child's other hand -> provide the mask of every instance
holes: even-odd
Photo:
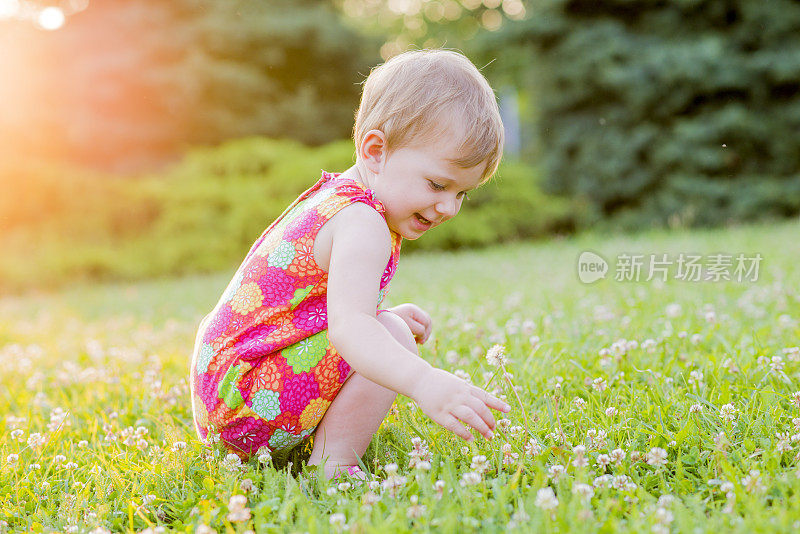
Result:
[[[468,441],[472,441],[473,437],[462,422],[472,427],[487,439],[491,439],[496,424],[489,408],[508,413],[511,407],[504,402],[480,388],[471,385],[451,373],[432,367],[428,372],[421,376],[412,397],[425,414],[441,426]]]
[[[431,333],[432,327],[432,321],[430,315],[415,304],[410,303],[406,303],[394,307],[387,310],[394,313],[403,319],[410,329],[414,337],[418,344],[424,344],[428,339]]]

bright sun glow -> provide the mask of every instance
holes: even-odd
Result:
[[[38,17],[38,23],[44,30],[56,30],[62,27],[65,21],[65,16],[62,10],[57,7],[48,7],[41,11]]]
[[[19,4],[18,0],[0,0],[0,20],[8,18],[12,18],[16,16],[19,10]]]

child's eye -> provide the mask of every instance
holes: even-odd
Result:
[[[430,180],[428,180],[431,187],[433,189],[437,191],[442,191],[446,189],[446,187]]]

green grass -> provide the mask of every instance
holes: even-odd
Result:
[[[322,532],[339,529],[337,518],[352,532],[431,530],[447,532],[518,530],[552,532],[634,532],[791,531],[800,527],[800,471],[797,458],[800,410],[791,399],[799,389],[800,359],[782,350],[800,344],[800,282],[796,240],[800,227],[793,223],[712,231],[611,237],[589,236],[537,245],[523,244],[472,252],[403,257],[389,297],[390,305],[412,300],[434,317],[434,336],[422,350],[423,356],[442,368],[466,373],[480,386],[490,381],[513,405],[508,429],[468,445],[438,428],[404,398],[399,399],[365,456],[365,466],[376,476],[377,488],[341,488],[312,480],[301,466],[308,447],[266,466],[253,462],[229,470],[220,452],[202,446],[193,434],[186,379],[189,355],[198,320],[213,306],[232,273],[125,285],[81,286],[54,293],[0,299],[0,516],[8,531],[138,531],[151,527],[190,533],[203,523],[221,532]],[[619,254],[741,253],[763,255],[758,282],[615,282],[614,259]],[[596,251],[612,263],[609,277],[588,286],[577,280],[577,256],[584,250]],[[506,366],[522,403],[482,357],[494,343],[504,344],[510,359]],[[408,469],[413,437],[424,439],[430,449],[430,471]],[[250,523],[231,523],[228,506],[232,495],[247,495]],[[487,468],[475,485],[461,485],[476,455],[486,455]],[[575,494],[578,484],[600,484],[604,472],[622,489],[596,487],[588,500]],[[387,463],[396,463],[405,481],[394,493],[384,487]],[[596,465],[598,456],[618,448],[625,451],[625,459],[604,469]],[[537,506],[537,493],[550,486],[559,502],[551,511]],[[624,353],[599,354],[621,338],[639,343]],[[664,466],[649,465],[643,458],[656,447],[667,453]],[[577,445],[585,446],[588,467],[573,466]],[[542,447],[537,455],[526,454],[525,444],[533,437]],[[556,481],[547,476],[557,463],[567,469]],[[730,422],[720,417],[726,403],[736,409]],[[34,432],[47,438],[40,447],[27,444]],[[445,481],[441,499],[432,487],[437,480]],[[145,429],[127,445],[124,440],[139,427]],[[593,385],[599,378],[608,385],[602,392]],[[780,355],[783,370],[769,366]],[[641,346],[649,338],[656,343],[649,350]],[[605,440],[588,437],[605,431]],[[510,463],[503,464],[505,443]]]

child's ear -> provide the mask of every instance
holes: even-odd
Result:
[[[377,174],[382,170],[386,154],[386,139],[384,133],[379,130],[370,130],[365,135],[359,149],[359,157],[370,171]]]

